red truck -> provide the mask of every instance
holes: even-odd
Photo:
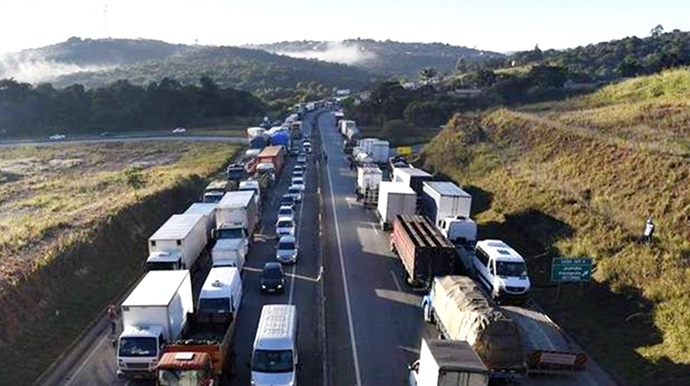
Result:
[[[405,269],[405,278],[407,283],[414,286],[424,286],[428,288],[437,276],[451,275],[456,272],[457,262],[455,248],[426,217],[418,215],[397,215],[394,221],[393,230],[390,237],[390,250],[398,254]]]
[[[268,146],[262,150],[257,157],[259,164],[264,163],[270,163],[274,165],[275,173],[278,176],[283,167],[284,163],[284,148],[281,146]]]

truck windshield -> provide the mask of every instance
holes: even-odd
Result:
[[[293,356],[291,350],[255,350],[252,359],[252,371],[266,373],[273,373],[290,372],[294,371],[293,366]]]
[[[207,203],[216,203],[220,202],[223,197],[224,194],[216,193],[208,193],[204,195],[204,202]]]
[[[121,357],[158,357],[158,348],[157,339],[152,337],[124,337],[120,339],[119,344],[118,355]]]
[[[525,264],[521,262],[514,262],[496,261],[496,270],[498,276],[513,277],[527,277],[527,272]]]
[[[244,238],[244,232],[242,228],[229,228],[227,229],[221,229],[217,230],[217,238],[220,239],[237,239]]]
[[[159,370],[158,377],[158,384],[164,386],[194,386],[202,384],[201,382],[205,379],[206,375],[204,370],[170,370],[167,369],[163,370]]]
[[[228,298],[202,298],[199,302],[199,313],[204,314],[222,314],[231,312],[230,307],[230,302]]]

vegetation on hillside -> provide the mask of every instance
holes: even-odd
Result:
[[[452,73],[457,63],[461,58],[468,63],[479,63],[505,56],[499,53],[440,43],[411,43],[391,41],[378,41],[370,39],[351,39],[340,42],[314,41],[287,41],[268,44],[247,46],[277,53],[317,56],[321,53],[322,60],[329,60],[347,63],[374,73],[389,76],[398,76],[415,77],[422,68],[432,67],[444,73]]]
[[[206,179],[224,166],[237,150],[236,146],[218,143],[195,144],[167,142],[163,143],[115,143],[99,145],[58,145],[47,147],[19,147],[4,149],[0,156],[0,223],[0,305],[4,311],[0,315],[0,341],[2,345],[0,377],[5,384],[31,384],[114,298],[118,297],[140,277],[147,254],[146,238],[174,213],[179,213],[198,198]]]
[[[131,131],[144,128],[151,129],[169,129],[190,124],[199,124],[239,116],[260,115],[266,113],[266,106],[258,99],[247,92],[229,88],[221,88],[210,78],[202,77],[198,85],[183,85],[175,80],[166,78],[158,83],[153,82],[144,87],[134,85],[124,79],[102,88],[86,89],[80,85],[73,85],[59,90],[48,84],[34,86],[9,79],[0,80],[0,135],[7,137],[52,135],[57,132],[63,134]]]
[[[475,217],[480,223],[480,238],[504,238],[526,256],[531,276],[535,284],[535,295],[561,324],[605,366],[624,378],[624,384],[654,385],[679,384],[690,377],[690,339],[686,334],[690,319],[690,300],[686,286],[690,276],[687,266],[690,256],[690,242],[688,238],[690,203],[688,152],[677,151],[687,144],[689,95],[681,92],[690,82],[690,71],[677,70],[604,88],[597,93],[571,101],[525,107],[522,111],[500,110],[473,117],[456,115],[447,127],[425,150],[424,156],[428,167],[453,178],[474,193]],[[587,256],[595,258],[594,282],[582,289],[566,286],[559,300],[549,278],[551,258]],[[640,241],[645,220],[651,215],[657,226],[654,242],[649,246]]]

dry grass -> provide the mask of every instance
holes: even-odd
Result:
[[[474,121],[458,117],[425,151],[429,165],[480,192],[489,203],[477,216],[484,236],[506,237],[528,256],[532,276],[538,286],[536,294],[565,326],[606,366],[625,377],[625,384],[673,384],[690,378],[690,292],[686,289],[690,278],[690,165],[685,157],[687,129],[683,123],[690,97],[685,91],[690,83],[690,71],[681,70],[611,86],[594,95],[568,102],[525,109],[539,114],[501,110],[483,116],[479,124],[486,134],[485,141],[469,146],[465,138]],[[562,299],[556,301],[548,279],[550,258],[555,256],[592,256],[596,262],[595,282],[583,291],[566,290]],[[638,243],[644,221],[651,214],[657,226],[656,241],[652,247]]]

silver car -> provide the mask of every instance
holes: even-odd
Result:
[[[295,236],[295,223],[293,218],[289,217],[279,217],[276,223],[276,233],[278,238],[281,238],[283,236]]]
[[[293,185],[289,187],[288,192],[287,194],[292,196],[295,202],[298,203],[302,201],[303,188],[299,186],[295,185]]]
[[[279,239],[276,249],[276,258],[279,262],[284,263],[294,263],[297,261],[298,253],[298,247],[296,239],[294,236],[284,236]]]

